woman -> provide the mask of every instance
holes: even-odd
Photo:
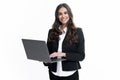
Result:
[[[78,69],[82,68],[81,67],[79,61],[81,61],[85,58],[84,43],[84,36],[81,28],[76,28],[73,22],[73,16],[72,12],[70,8],[66,3],[62,3],[57,6],[55,13],[55,22],[53,24],[52,29],[49,30],[48,37],[47,45],[49,50],[50,56],[52,58],[63,58],[67,59],[64,61],[60,61],[53,63],[44,63],[46,67],[47,65],[49,69],[49,72],[50,80],[79,80],[79,76]]]

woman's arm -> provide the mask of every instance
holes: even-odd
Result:
[[[85,47],[84,49],[85,45],[85,42],[83,33],[81,28],[79,28],[78,27],[77,32],[79,39],[78,44],[78,48],[74,50],[77,52],[66,53],[66,60],[75,61],[82,61],[85,57]],[[73,46],[73,48],[74,48],[74,47]]]

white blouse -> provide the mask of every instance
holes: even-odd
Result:
[[[76,71],[77,70],[71,71],[63,71],[62,68],[62,61],[58,61],[57,64],[57,71],[56,72],[52,72],[54,75],[59,76],[69,76],[75,73]],[[64,28],[64,33],[61,33],[63,34],[58,37],[60,37],[58,49],[58,52],[62,52],[62,43],[65,37],[67,29],[67,27]],[[58,58],[60,58],[59,56]],[[71,66],[72,66],[72,65],[71,64]]]

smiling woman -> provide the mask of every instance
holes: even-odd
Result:
[[[74,23],[73,21],[73,17],[72,12],[70,8],[66,3],[62,3],[57,6],[55,13],[55,20],[53,24],[52,29],[49,30],[47,44],[49,51],[51,59],[52,58],[64,58],[67,60],[65,61],[60,61],[53,63],[44,63],[45,66],[48,66],[49,70],[49,74],[50,80],[79,80],[78,69],[82,68],[81,67],[79,61],[81,61],[85,58],[84,43],[84,36],[81,28],[77,28]]]
[[[58,12],[58,16],[59,20],[63,25],[63,27],[65,27],[67,22],[69,21],[69,17],[67,9],[64,7],[60,8],[60,10]]]

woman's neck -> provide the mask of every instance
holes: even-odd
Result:
[[[62,32],[63,34],[64,32],[65,27],[66,29],[66,25],[62,25],[61,24],[60,29]]]
[[[65,30],[63,29],[67,26],[65,25],[61,25],[60,29],[63,30]]]

